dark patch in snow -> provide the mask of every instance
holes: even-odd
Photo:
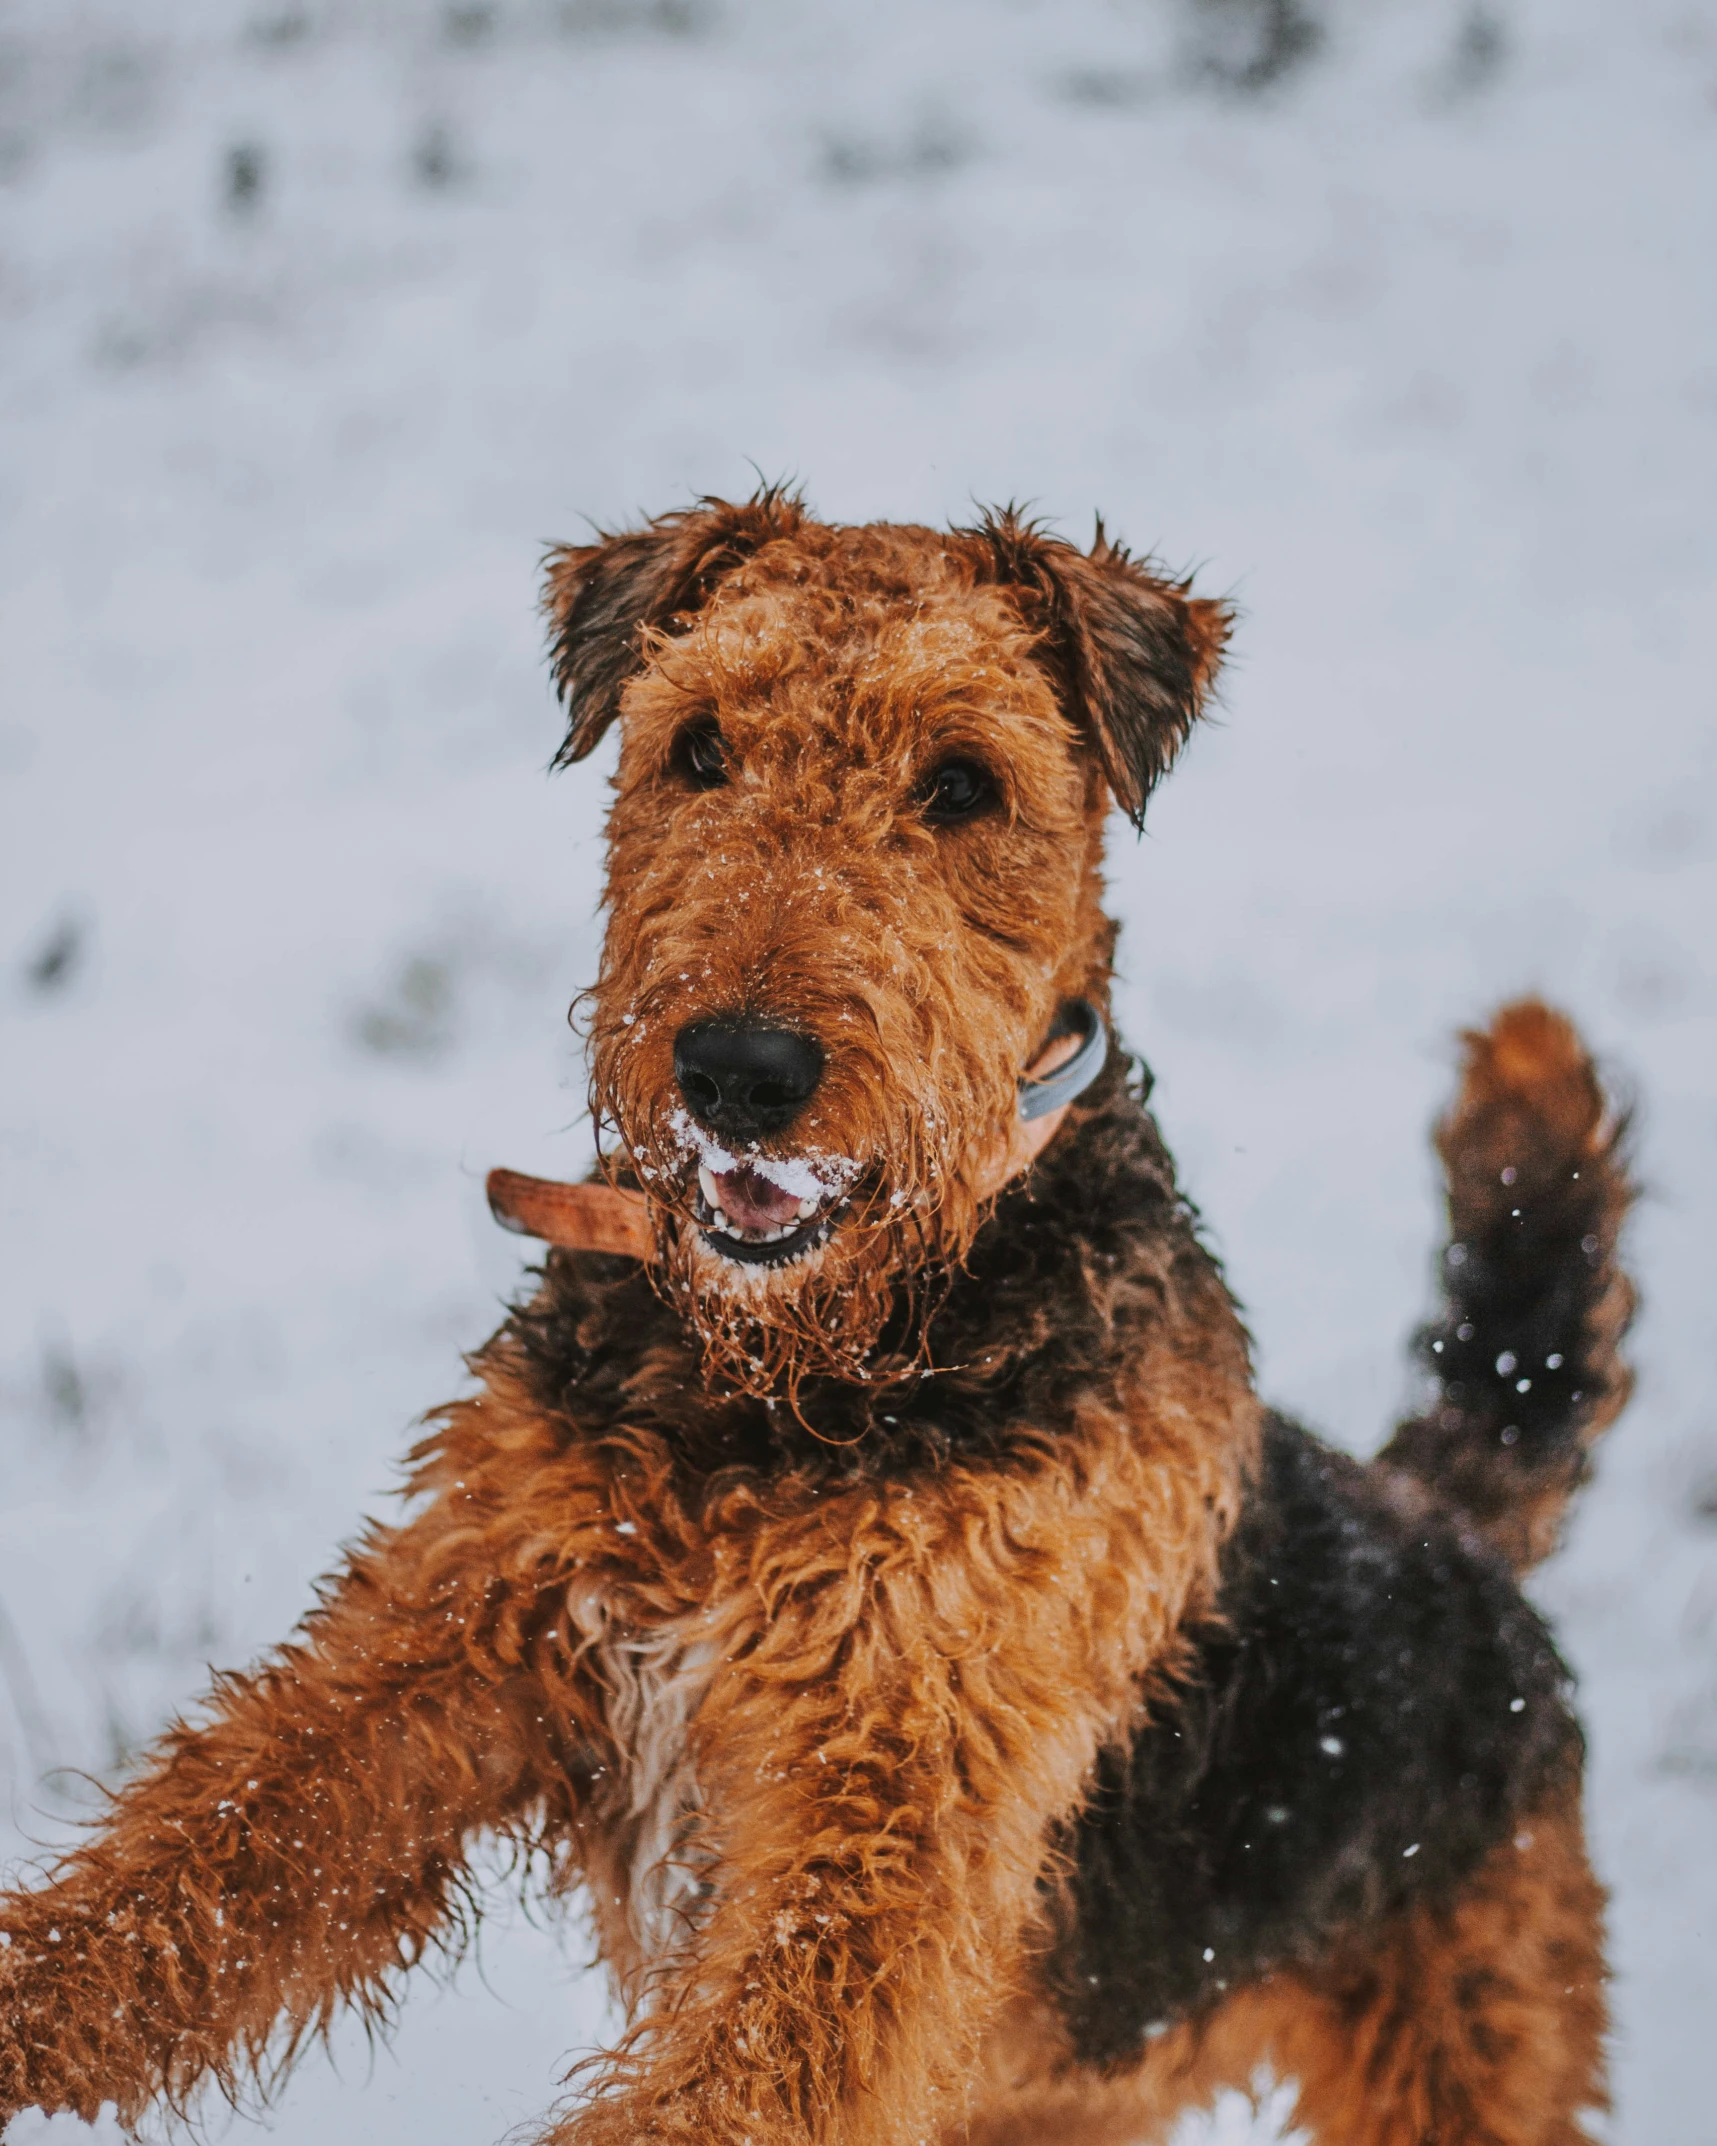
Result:
[[[893,139],[844,131],[831,132],[824,139],[821,161],[823,176],[839,186],[862,186],[886,181],[921,183],[944,176],[972,160],[976,145],[968,134],[945,115],[927,112],[904,134]]]
[[[68,1350],[51,1343],[44,1349],[42,1367],[42,1393],[48,1424],[57,1431],[81,1436],[87,1428],[90,1404],[88,1389],[75,1359]]]
[[[489,42],[498,28],[498,12],[496,7],[481,0],[466,0],[466,4],[453,5],[446,9],[443,18],[443,33],[449,43],[467,47]]]
[[[223,199],[227,208],[237,214],[249,214],[260,206],[267,175],[267,157],[261,146],[252,142],[240,142],[228,148],[223,163]]]
[[[412,174],[420,185],[432,190],[439,190],[456,183],[461,175],[462,168],[449,128],[437,121],[425,127],[416,140],[411,153]]]
[[[67,917],[57,922],[27,963],[25,974],[30,988],[40,995],[59,993],[70,984],[81,964],[86,950],[87,932],[84,923],[76,917]]]
[[[287,7],[275,13],[257,18],[249,26],[245,34],[247,41],[265,48],[280,50],[303,44],[311,33],[311,23],[307,11],[298,7]]]
[[[1441,85],[1442,97],[1449,102],[1460,102],[1490,87],[1505,67],[1509,52],[1508,36],[1501,20],[1483,5],[1471,8],[1460,25]]]
[[[629,34],[657,35],[672,38],[689,38],[707,35],[714,26],[718,15],[712,0],[560,0],[553,14],[563,34],[579,37],[610,37]]]
[[[454,1040],[456,993],[452,963],[438,954],[417,954],[406,959],[388,996],[358,1010],[353,1022],[353,1034],[364,1048],[380,1056],[426,1061],[441,1055]]]
[[[1321,25],[1295,0],[1194,0],[1190,61],[1192,74],[1236,94],[1253,95],[1268,91],[1294,72],[1320,48],[1324,34]]]

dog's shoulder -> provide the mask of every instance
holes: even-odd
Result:
[[[1288,1420],[1269,1418],[1257,1476],[1223,1561],[1219,1614],[1190,1635],[1191,1661],[1125,1750],[1108,1753],[1068,1844],[1072,1868],[1055,1983],[1075,2046],[1086,2061],[1111,2062],[1136,2049],[1151,2030],[1280,1965],[1316,1961],[1337,1938],[1427,1895],[1449,1896],[1579,1755],[1579,1735],[1566,1706],[1567,1674],[1547,1632],[1502,1564],[1399,1478],[1330,1450]]]

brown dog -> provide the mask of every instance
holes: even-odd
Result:
[[[380,2011],[396,1973],[467,1927],[466,1854],[484,1833],[530,1843],[588,1897],[634,2024],[545,2137],[570,2144],[1123,2140],[1157,2136],[1179,2110],[1268,2070],[1298,2083],[1298,2123],[1343,2146],[1570,2146],[1602,2092],[1600,1902],[1580,1847],[1578,1743],[1556,1654],[1510,1574],[1543,1553],[1628,1382],[1615,1353],[1632,1300],[1613,1258],[1628,1191],[1600,1090],[1568,1024],[1526,1004],[1469,1040],[1465,1085],[1441,1135],[1453,1214],[1445,1311],[1423,1340],[1437,1398],[1365,1469],[1259,1409],[1237,1315],[1119,1051],[1083,1086],[1112,961],[1098,873],[1110,799],[1136,818],[1200,709],[1228,630],[1225,612],[1101,539],[1085,554],[1004,513],[966,531],[819,525],[775,490],[553,556],[547,591],[573,761],[621,719],[604,966],[590,1001],[595,1106],[636,1213],[548,1261],[540,1287],[478,1358],[479,1385],[416,1451],[407,1518],[372,1530],[293,1641],[168,1734],[92,1839],[0,1917],[0,2109],[142,2110],[277,2073],[345,2002]]]

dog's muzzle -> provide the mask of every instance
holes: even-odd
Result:
[[[836,1225],[857,1169],[839,1157],[733,1155],[711,1135],[709,1118],[701,1111],[680,1123],[699,1155],[694,1202],[696,1224],[710,1248],[742,1265],[782,1266],[814,1250]],[[648,1259],[656,1250],[643,1195],[597,1184],[571,1186],[497,1169],[488,1176],[489,1205],[502,1226],[572,1249],[615,1252]],[[773,1055],[779,1046],[732,1048],[740,1022],[691,1024],[676,1042],[676,1076],[690,1104],[700,1072],[713,1084],[701,1097],[713,1109],[724,1102],[743,1111],[798,1110],[814,1089],[823,1065],[821,1047],[791,1031],[758,1027],[757,1034],[809,1043],[816,1056]],[[1100,1010],[1088,1000],[1064,1004],[1047,1045],[1019,1081],[1015,1157],[1002,1165],[1002,1178],[1026,1168],[1055,1130],[1061,1114],[1096,1078],[1107,1060],[1108,1032]],[[688,1081],[680,1075],[680,1042],[697,1029],[725,1029],[713,1052],[699,1051],[696,1036],[687,1058]],[[802,1095],[767,1092],[771,1082],[804,1086]]]

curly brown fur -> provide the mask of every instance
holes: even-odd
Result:
[[[1514,1327],[1579,1370],[1543,1435],[1486,1443],[1489,1400],[1463,1377],[1367,1471],[1258,1409],[1240,1321],[1120,1050],[1016,1181],[1016,1082],[1077,997],[1107,1006],[1113,931],[1099,904],[1104,815],[1112,800],[1137,815],[1208,690],[1227,615],[1102,537],[1084,554],[1008,512],[963,531],[818,525],[795,498],[770,490],[552,555],[547,600],[574,761],[618,718],[607,943],[590,1006],[593,1092],[662,1257],[557,1252],[414,1457],[405,1519],[367,1534],[294,1640],[170,1731],[81,1846],[0,1907],[0,2116],[29,2103],[89,2115],[268,2081],[347,2003],[382,2017],[400,1973],[462,1931],[474,1844],[497,1833],[544,1850],[556,1883],[583,1884],[632,2025],[541,2136],[567,2146],[678,2139],[714,2146],[1139,2138],[1269,2061],[1298,2077],[1301,2117],[1323,2141],[1561,2146],[1600,2085],[1597,1902],[1577,1847],[1577,1743],[1554,1650],[1496,1553],[1536,1545],[1624,1389],[1613,1351],[1629,1301],[1612,1263],[1625,1186],[1578,1046],[1542,1008],[1502,1016],[1444,1133],[1464,1282],[1448,1335],[1518,1351]],[[683,1055],[710,1026],[772,1039],[739,1103]],[[1520,1206],[1498,1214],[1503,1149]]]

